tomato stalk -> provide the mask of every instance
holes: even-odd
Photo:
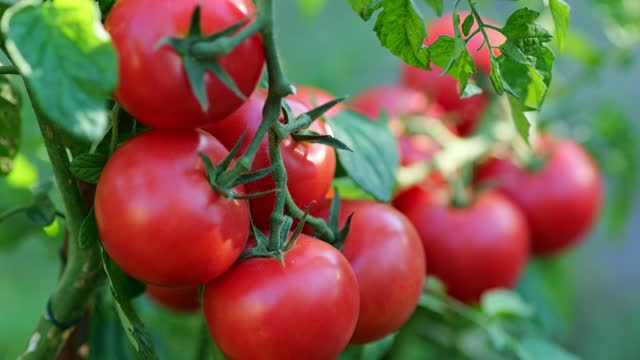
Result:
[[[32,101],[37,119],[52,166],[55,179],[62,198],[66,214],[66,223],[70,236],[68,247],[68,262],[57,286],[50,298],[50,313],[41,317],[30,339],[26,351],[22,354],[21,359],[49,359],[60,351],[66,339],[73,329],[73,325],[67,329],[61,329],[53,323],[69,324],[81,319],[89,303],[92,294],[102,283],[104,276],[100,254],[98,241],[92,242],[84,248],[79,247],[77,239],[81,225],[87,215],[88,211],[73,175],[70,170],[70,164],[65,145],[62,141],[62,137],[33,100],[33,95],[28,84],[26,84],[27,92]],[[48,316],[53,316],[53,321]]]

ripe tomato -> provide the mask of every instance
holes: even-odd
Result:
[[[149,126],[160,128],[194,128],[210,121],[219,121],[242,105],[243,101],[239,98],[211,73],[204,75],[210,110],[204,112],[191,89],[181,56],[168,44],[156,49],[158,42],[167,37],[182,37],[188,33],[192,13],[197,5],[201,5],[201,23],[203,34],[214,33],[246,19],[253,19],[256,15],[255,5],[249,0],[121,0],[116,3],[106,20],[105,27],[111,35],[119,57],[119,83],[114,95],[120,104],[137,119]],[[264,57],[260,36],[255,35],[239,44],[229,55],[219,58],[220,64],[246,97],[254,90],[262,72]]]
[[[445,194],[438,191],[427,191],[415,192],[413,201],[404,203],[400,209],[415,226],[422,240],[430,273],[442,280],[447,287],[449,294],[462,301],[469,302],[477,301],[485,291],[495,288],[511,287],[515,284],[527,261],[529,236],[526,221],[520,210],[501,194],[488,190],[478,194],[474,202],[463,208],[452,207],[447,203]]]
[[[408,320],[415,309],[421,294],[426,272],[424,252],[420,239],[415,229],[405,216],[389,205],[370,201],[344,200],[341,204],[341,209],[339,218],[340,226],[344,226],[348,215],[354,212],[350,232],[345,241],[342,252],[350,263],[356,275],[360,290],[360,312],[357,326],[350,343],[361,344],[379,339],[397,330]],[[317,209],[313,209],[314,214],[327,220],[329,213],[330,201],[325,201]]]
[[[458,129],[461,135],[467,135],[472,132],[485,111],[490,99],[490,95],[485,93],[462,100],[459,95],[458,82],[451,75],[440,76],[442,69],[432,65],[433,71],[427,71],[403,64],[402,69],[402,83],[410,87],[423,91],[441,105],[449,112],[454,112],[458,114]],[[467,43],[467,47],[480,73],[487,75],[491,72],[489,49],[486,45],[479,49],[484,40],[483,35],[479,32]],[[450,13],[427,24],[427,31],[428,35],[425,44],[432,44],[439,36],[444,35],[455,37],[454,26]],[[504,43],[504,36],[495,30],[486,29],[492,45],[496,46]],[[461,21],[465,19],[468,13],[460,12]],[[478,27],[475,23],[470,32],[472,32]],[[495,24],[489,20],[484,19],[485,23]],[[496,49],[495,55],[499,54]]]
[[[105,250],[122,269],[137,279],[149,284],[176,287],[196,286],[205,283],[227,270],[243,251],[249,232],[249,214],[246,202],[222,197],[211,188],[199,152],[207,154],[215,164],[221,161],[228,153],[224,146],[212,136],[201,131],[169,132],[150,130],[130,140],[117,150],[109,160],[102,173],[97,188],[95,203],[95,212],[98,227]],[[238,186],[235,191],[242,194],[244,189]]]
[[[169,310],[176,312],[182,312],[186,313],[195,312],[200,308],[200,296],[198,287],[172,288],[147,285],[146,290],[146,295],[156,303],[164,307]]]
[[[335,171],[336,161],[335,150],[327,145],[297,142],[289,137],[281,143],[281,150],[284,164],[288,174],[288,188],[296,204],[304,210],[312,201],[318,201],[324,198],[328,191]],[[258,128],[262,120],[262,108],[266,99],[266,92],[258,88],[243,106],[223,121],[203,128],[215,136],[229,149],[233,147],[243,133],[247,131],[241,147],[241,153],[245,150]],[[272,194],[263,197],[251,200],[250,205],[252,218],[255,224],[263,229],[269,225],[269,217],[273,209],[276,195]],[[257,170],[270,166],[268,151],[268,142],[266,136],[257,153],[252,169]],[[262,192],[274,189],[275,185],[271,176],[244,185],[248,193]],[[321,121],[314,121],[309,129],[322,134],[330,133],[328,127]],[[294,100],[287,100],[295,114],[307,111],[305,106]]]
[[[491,161],[479,169],[477,176],[479,181],[490,181],[521,208],[528,220],[532,235],[532,252],[538,255],[551,255],[575,245],[595,222],[602,204],[603,186],[601,175],[595,163],[583,149],[573,141],[568,139],[551,139],[546,137],[540,150],[546,161],[542,168],[537,170],[526,170],[505,159]]]
[[[300,85],[296,86],[297,94],[290,97],[306,106],[307,108],[311,109],[336,99],[336,96],[320,88],[309,86]],[[344,105],[340,103],[336,105],[324,114],[327,119],[333,117],[344,109]]]
[[[225,274],[206,285],[203,300],[204,314],[212,337],[229,360],[261,359],[265,360],[296,359],[336,359],[349,342],[357,323],[360,300],[357,280],[348,262],[340,252],[328,244],[301,234],[296,243],[284,256],[284,265],[274,258],[251,258],[235,265]]]

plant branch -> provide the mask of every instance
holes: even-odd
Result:
[[[16,66],[12,65],[3,65],[1,66],[0,67],[0,75],[11,74],[18,75],[20,74],[19,71]]]
[[[473,0],[467,0],[472,14],[474,17],[479,28],[481,33],[483,34],[484,40],[483,44],[485,44],[488,48],[491,59],[495,59],[495,55],[492,49],[492,45],[491,44],[490,39],[486,31],[486,28],[494,28],[496,27],[486,24],[485,24],[477,10]],[[498,31],[502,32],[501,29]]]
[[[237,46],[243,41],[250,37],[261,30],[264,24],[264,17],[259,14],[255,21],[246,26],[233,36],[219,38],[214,41],[205,42],[205,41],[194,44],[191,50],[192,55],[199,59],[205,59],[213,57],[227,55]]]
[[[66,216],[66,222],[70,236],[68,250],[68,263],[60,280],[50,299],[51,309],[51,314],[58,323],[68,324],[81,319],[90,300],[92,294],[101,284],[104,277],[97,241],[83,249],[78,246],[77,239],[80,227],[88,212],[74,177],[68,168],[70,164],[66,149],[61,136],[55,127],[33,101],[34,97],[28,84],[26,84],[28,94],[31,99],[53,169],[54,176],[64,204]],[[40,319],[29,341],[26,351],[21,355],[20,359],[53,359],[59,352],[73,328],[60,329],[51,320],[46,312]]]

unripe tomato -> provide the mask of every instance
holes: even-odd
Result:
[[[298,85],[296,87],[297,91],[295,95],[288,97],[301,103],[310,109],[314,108],[329,102],[335,100],[336,96],[322,89],[312,86]],[[333,117],[344,109],[344,104],[339,103],[326,112],[324,115],[327,119]]]
[[[485,291],[497,288],[509,288],[515,284],[526,264],[528,255],[529,235],[526,220],[520,210],[505,197],[497,192],[487,190],[478,194],[476,199],[466,207],[460,208],[451,206],[442,192],[436,191],[427,191],[415,192],[413,201],[404,203],[400,209],[415,226],[422,240],[430,273],[444,282],[450,295],[462,301],[469,302],[477,301]]]
[[[225,274],[206,285],[203,300],[203,309],[210,333],[215,342],[229,360],[275,360],[294,359],[325,360],[336,359],[349,342],[357,323],[360,300],[357,280],[348,262],[340,252],[328,244],[305,235],[300,235],[293,247],[284,254],[284,264],[273,258],[251,258],[235,265]]]
[[[146,290],[146,294],[152,301],[169,310],[176,312],[192,313],[197,311],[200,307],[200,296],[198,287],[173,288],[150,285],[147,285]]]
[[[201,25],[203,34],[215,33],[246,19],[254,19],[256,15],[255,5],[249,0],[119,0],[112,9],[104,25],[111,35],[118,54],[119,64],[119,83],[114,95],[118,102],[131,114],[146,125],[159,128],[195,128],[208,122],[221,120],[244,103],[214,75],[208,71],[204,79],[210,108],[205,113],[190,86],[181,55],[167,44],[157,49],[158,42],[168,37],[185,37],[189,31],[192,14],[197,5],[201,5]],[[228,55],[218,58],[219,63],[245,96],[250,95],[255,88],[263,70],[264,58],[261,40],[257,34],[237,45]]]
[[[477,175],[478,181],[489,181],[521,208],[527,218],[532,235],[532,252],[538,255],[551,255],[573,246],[580,240],[596,221],[602,205],[603,191],[603,182],[599,169],[587,153],[576,143],[569,139],[554,139],[547,137],[542,143],[542,148],[538,150],[546,160],[543,166],[536,170],[529,170],[519,167],[506,159],[494,159],[479,169]]]
[[[443,106],[446,111],[457,113],[458,117],[458,129],[461,135],[467,135],[472,132],[485,111],[491,97],[487,92],[465,99],[461,99],[457,81],[449,75],[440,76],[442,69],[432,65],[433,70],[428,71],[402,64],[402,84],[424,92],[438,103]],[[484,40],[483,35],[479,32],[467,43],[467,47],[476,65],[477,70],[481,73],[488,76],[491,70],[489,49],[486,45],[479,49]],[[428,23],[426,45],[432,44],[441,35],[455,37],[454,27],[452,17],[450,13]],[[504,36],[495,30],[485,29],[493,47],[500,45],[504,42]],[[459,12],[461,23],[469,13]],[[485,23],[495,25],[491,20],[483,19]],[[477,23],[470,30],[471,34],[477,27]],[[494,50],[497,56],[499,51]]]
[[[361,344],[377,340],[397,330],[408,320],[415,309],[421,294],[426,272],[424,252],[420,239],[414,227],[405,216],[389,205],[370,201],[344,200],[341,204],[339,220],[340,226],[344,225],[349,214],[354,213],[349,233],[341,250],[351,265],[357,277],[360,290],[360,312],[356,329],[351,340],[352,344]],[[325,219],[329,216],[330,201],[325,201],[317,208],[313,209],[314,214]]]
[[[95,202],[95,213],[98,227],[104,248],[112,259],[125,271],[135,278],[149,284],[174,287],[198,286],[214,278],[228,269],[243,251],[249,232],[249,213],[246,201],[225,198],[214,191],[208,181],[205,167],[199,155],[204,152],[216,165],[229,153],[224,146],[212,136],[202,131],[167,132],[156,130],[151,130],[131,139],[116,151],[105,166],[97,186]],[[242,195],[245,190],[240,186],[233,190]]]
[[[304,209],[313,201],[318,201],[323,199],[329,190],[335,170],[336,160],[335,150],[329,146],[313,143],[296,142],[289,136],[280,145],[284,164],[288,175],[287,185],[294,201],[300,208]],[[241,147],[241,153],[246,149],[257,130],[262,120],[262,110],[267,95],[265,91],[258,88],[243,106],[223,121],[203,128],[215,136],[229,149],[234,146],[242,134],[247,131]],[[275,194],[270,194],[250,201],[251,214],[255,225],[265,229],[269,223],[269,217],[273,209],[275,201]],[[252,170],[258,170],[270,166],[267,137],[264,138],[254,160]],[[247,193],[253,193],[273,190],[275,186],[272,177],[270,176],[244,185]],[[321,134],[329,134],[329,128],[321,121],[316,120],[311,124],[310,129]],[[293,112],[297,114],[309,111],[305,106],[294,100],[287,100]]]

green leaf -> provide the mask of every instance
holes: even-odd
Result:
[[[428,49],[423,44],[426,37],[426,32],[423,18],[418,12],[412,0],[383,0],[383,11],[378,16],[374,29],[382,45],[408,64],[424,69],[429,69],[430,54]]]
[[[117,0],[99,0],[98,2],[101,14],[102,14],[102,20],[106,19],[106,18],[109,13],[111,9],[115,4]]]
[[[327,4],[327,0],[297,0],[298,7],[303,15],[310,18],[316,17],[322,10]]]
[[[13,160],[17,154],[20,142],[21,132],[21,122],[20,113],[21,101],[20,94],[13,84],[9,80],[7,76],[0,76],[0,176],[9,174],[13,167]]]
[[[517,41],[519,48],[532,47],[551,41],[552,35],[544,28],[535,22],[540,13],[527,8],[521,8],[512,13],[506,22],[502,30],[505,36],[510,40]]]
[[[424,0],[426,4],[430,6],[435,11],[438,16],[441,16],[443,12],[444,5],[443,4],[443,0]]]
[[[525,360],[537,360],[541,359],[548,360],[580,360],[577,356],[544,339],[529,337],[520,341],[518,348],[518,354],[520,359]]]
[[[462,24],[462,29],[464,36],[468,36],[473,25],[475,21],[473,14],[468,14]]]
[[[37,105],[48,117],[62,128],[76,137],[90,141],[99,140],[106,130],[108,123],[108,112],[105,105],[117,83],[117,57],[109,36],[102,24],[97,4],[90,0],[57,0],[53,2],[24,1],[8,10],[2,18],[1,28],[6,38],[6,48],[9,55],[31,87]]]
[[[449,74],[460,82],[460,88],[465,89],[471,75],[475,73],[475,65],[471,56],[466,47],[466,42],[462,39],[444,35],[439,37],[436,41],[429,46],[431,53],[433,63],[443,69],[441,74]]]
[[[504,86],[504,81],[502,78],[499,62],[494,58],[490,59],[491,68],[491,72],[489,77],[494,89],[498,95],[502,95],[505,91]]]
[[[81,225],[79,231],[77,240],[79,248],[85,248],[97,241],[99,241],[100,237],[98,229],[95,214],[93,206],[87,216]]]
[[[56,215],[56,211],[55,206],[48,194],[39,194],[35,196],[35,200],[33,205],[26,209],[25,213],[29,219],[35,224],[41,227],[45,227],[53,223],[55,219]]]
[[[86,182],[96,184],[107,161],[107,157],[103,154],[99,153],[85,153],[74,158],[70,165],[70,169],[73,175]]]
[[[121,325],[114,305],[110,299],[105,299],[101,291],[96,297],[96,302],[91,312],[88,346],[89,344],[89,360],[110,360],[114,359],[123,360],[133,360],[134,358],[127,347],[127,337]]]
[[[3,15],[6,10],[12,6],[18,3],[21,0],[0,0],[0,16]]]
[[[348,0],[352,8],[363,20],[368,21],[375,11],[376,11],[382,6],[383,0]]]
[[[524,114],[524,109],[522,105],[518,100],[511,96],[508,96],[512,117],[516,130],[522,139],[529,145],[529,139],[531,124]]]
[[[560,51],[564,50],[565,44],[566,35],[568,30],[570,19],[570,8],[568,4],[563,0],[549,0],[549,4],[555,27],[555,33],[558,40],[558,44]]]
[[[343,111],[328,121],[334,132],[334,136],[354,151],[337,150],[340,162],[347,173],[361,188],[378,200],[386,202],[390,200],[395,182],[395,175],[399,162],[399,156],[396,141],[389,128],[380,122],[374,122],[359,114],[349,111]]]
[[[379,340],[363,345],[349,345],[345,350],[338,358],[338,360],[379,360],[384,358],[392,347],[396,334],[391,334]]]
[[[144,325],[137,314],[131,301],[134,297],[138,296],[144,292],[145,285],[132,278],[122,270],[111,260],[103,249],[102,254],[103,265],[110,284],[111,292],[116,304],[116,309],[122,325],[125,330],[128,337],[136,352],[139,359],[157,359],[150,336],[146,331]]]
[[[339,193],[341,198],[346,199],[356,199],[375,200],[375,198],[365,191],[349,177],[337,177],[332,182],[332,188],[336,188]]]
[[[532,308],[524,302],[524,300],[517,294],[511,291],[505,290],[494,290],[483,294],[481,301],[481,308],[484,313],[490,317],[511,317],[528,318],[533,316],[534,312]]]

